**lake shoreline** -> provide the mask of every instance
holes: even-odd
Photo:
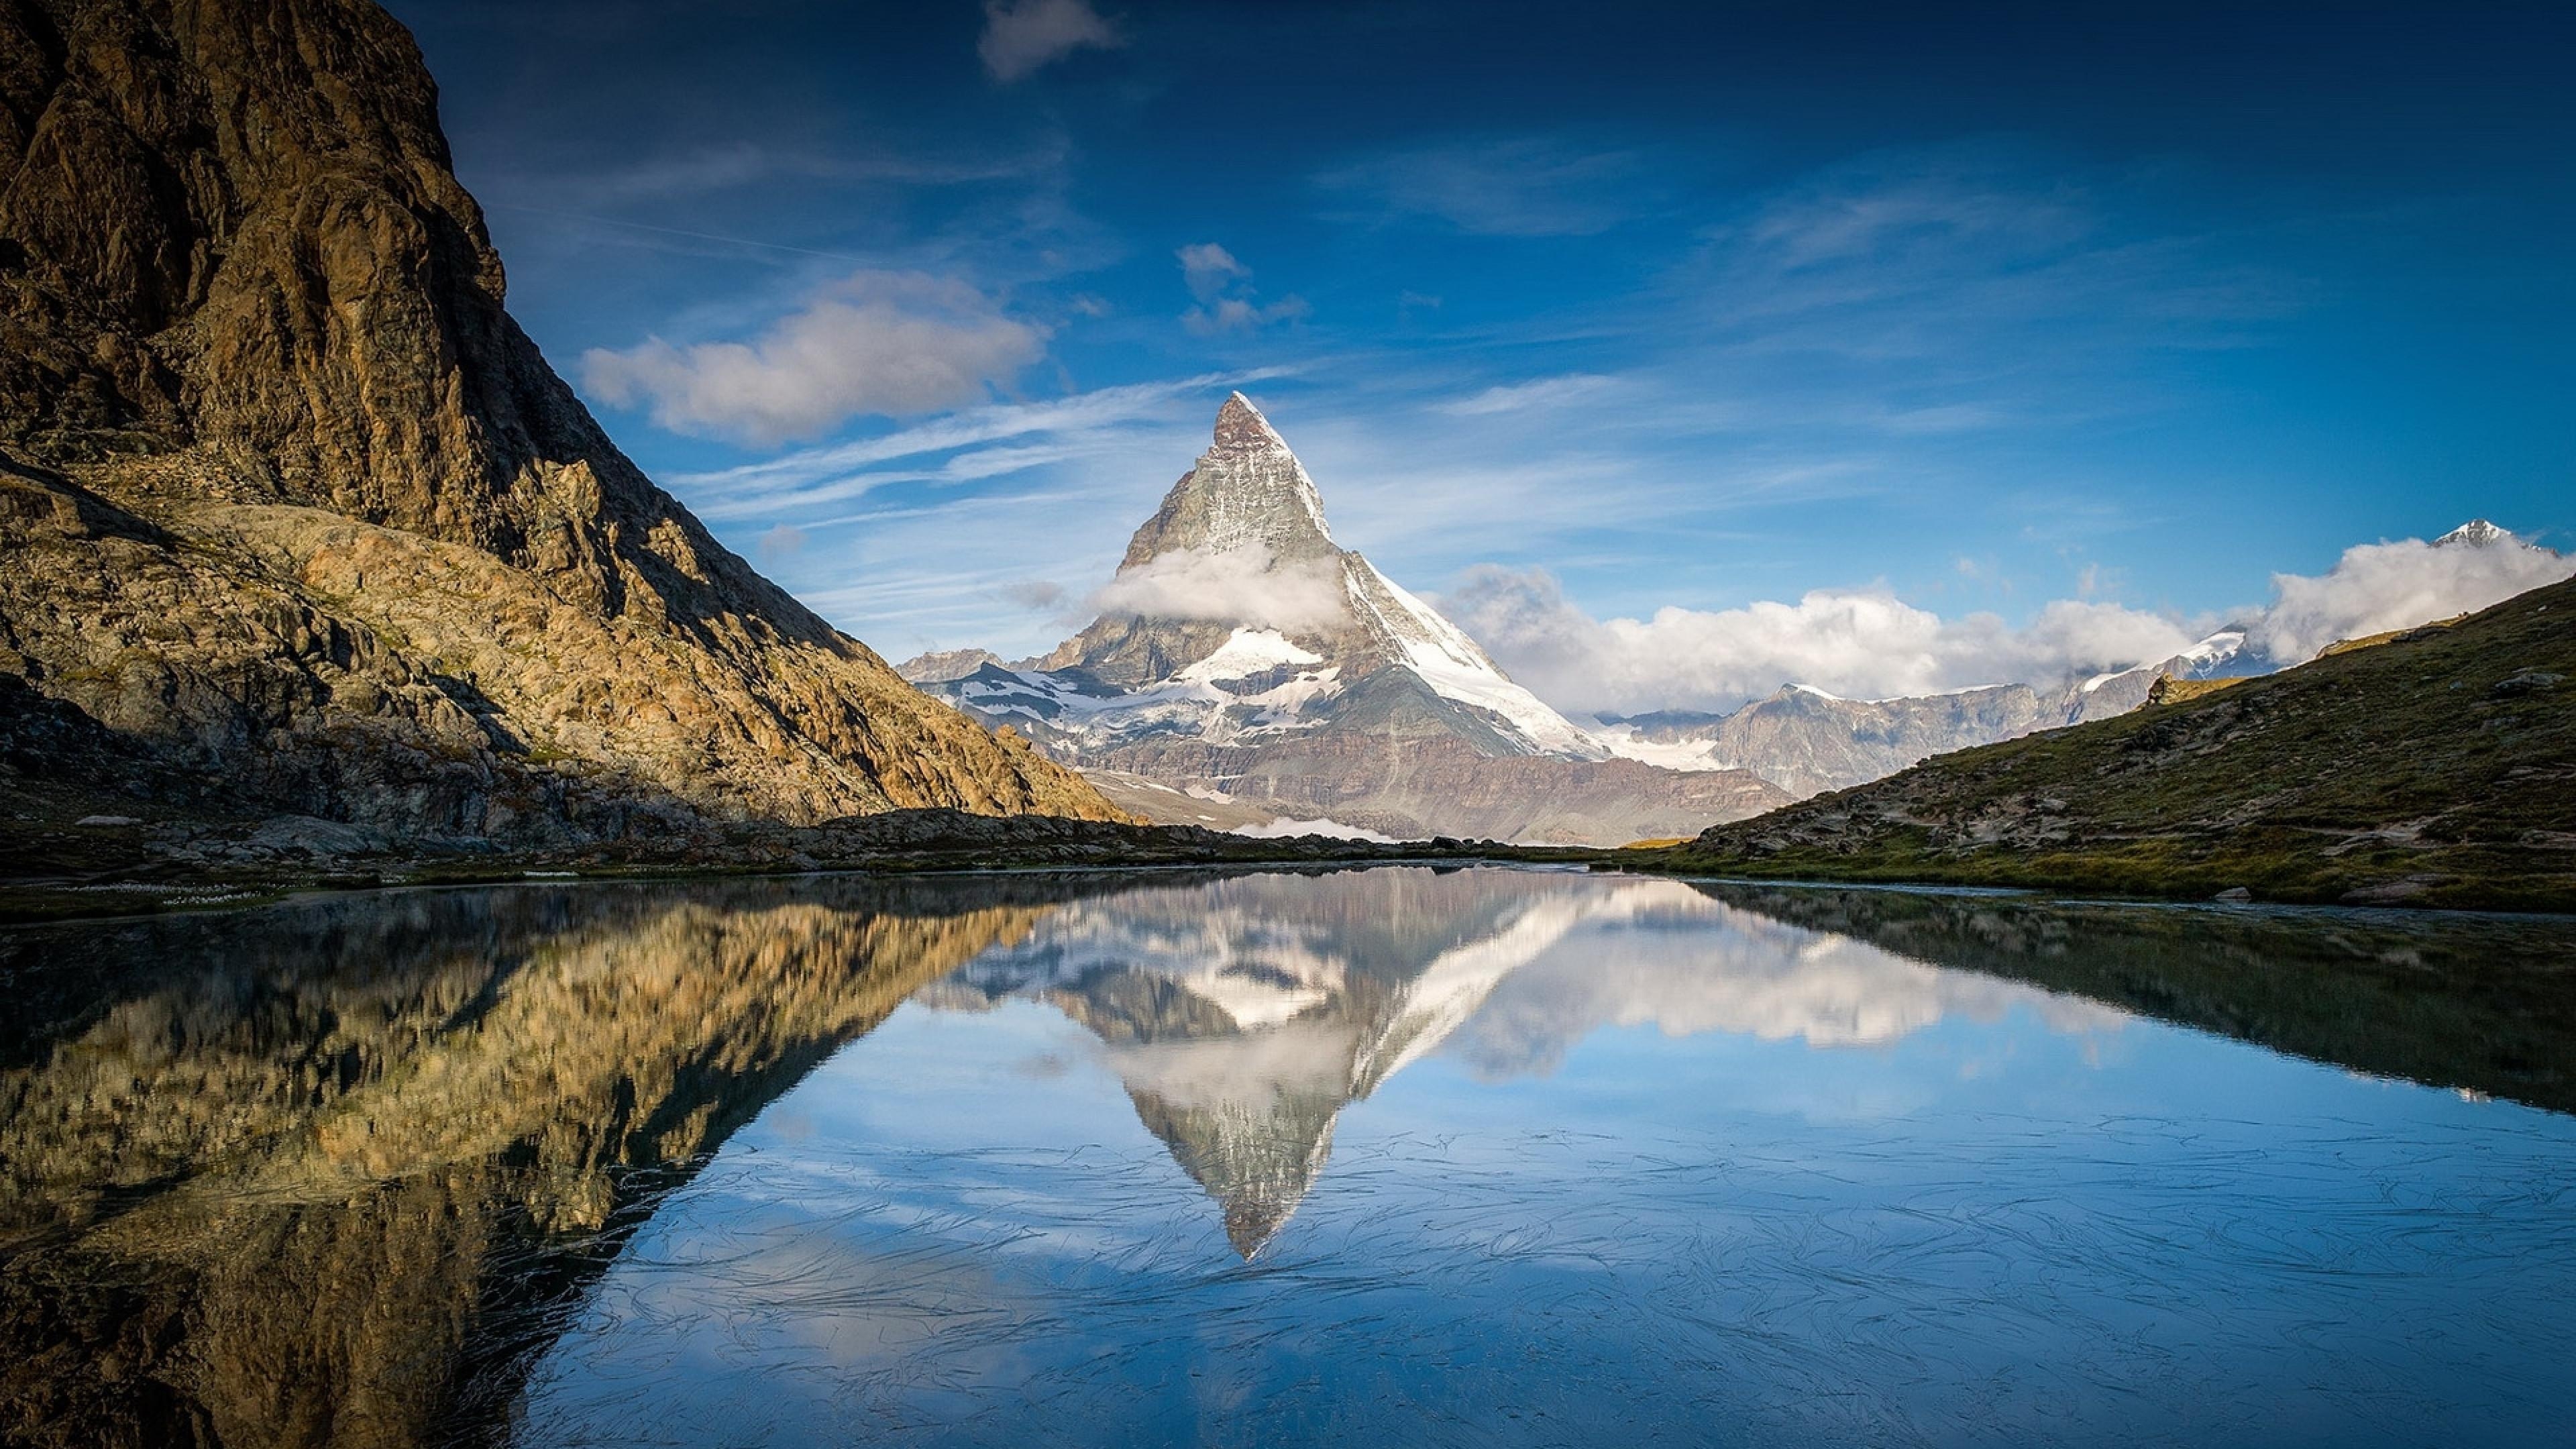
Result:
[[[177,828],[183,849],[172,850],[173,827],[143,824],[22,833],[0,864],[0,926],[117,919],[260,907],[302,897],[379,891],[576,882],[692,882],[850,875],[888,877],[1042,871],[1350,869],[1387,865],[1540,865],[1745,884],[2053,896],[2075,901],[2549,916],[2576,914],[2576,892],[2470,882],[2396,898],[2353,899],[2314,889],[2259,889],[2248,899],[2228,899],[2207,868],[2174,878],[2115,878],[2091,860],[2052,870],[1979,859],[1970,870],[1911,860],[1900,866],[1799,857],[1780,864],[1683,845],[1653,848],[1533,845],[1484,840],[1362,841],[1319,836],[1258,838],[1183,826],[1127,826],[1039,817],[988,817],[944,811],[903,811],[804,828],[743,825],[718,838],[629,839],[534,848],[334,849],[361,832],[334,823],[293,817],[226,823],[213,850],[201,844],[210,827],[194,822]]]

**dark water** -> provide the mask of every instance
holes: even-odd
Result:
[[[2020,897],[1743,887],[1537,871],[1384,869],[1319,875],[1036,876],[671,887],[573,886],[355,897],[239,915],[0,933],[0,1435],[43,1444],[2540,1444],[2576,1442],[2568,1402],[2576,1308],[2576,922],[2056,904]]]

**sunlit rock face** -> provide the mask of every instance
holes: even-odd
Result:
[[[38,0],[0,7],[0,556],[0,700],[0,744],[37,707],[75,722],[18,772],[57,790],[129,796],[124,815],[185,810],[305,814],[406,835],[576,841],[750,815],[800,824],[911,805],[1108,818],[1111,808],[1070,772],[921,698],[875,656],[755,573],[617,449],[504,308],[504,272],[477,205],[453,175],[432,81],[408,32],[371,0],[241,0],[177,6],[133,0]]]
[[[123,973],[73,967],[40,931],[0,939],[0,972],[20,1004],[0,1065],[0,1334],[0,1423],[13,1441],[73,1444],[388,1445],[446,1441],[508,1402],[517,1373],[653,1199],[833,1050],[876,1024],[914,989],[995,943],[1020,938],[1047,903],[1007,887],[934,903],[898,890],[481,892],[370,899],[208,923],[161,921],[78,937],[82,960],[136,963]]]
[[[1196,824],[1189,795],[1394,835],[1621,843],[1753,814],[1788,797],[1738,770],[1670,771],[1622,758],[1519,685],[1438,610],[1332,539],[1319,491],[1278,430],[1239,393],[1220,407],[1210,446],[1138,529],[1091,625],[1039,660],[964,667],[963,650],[917,659],[903,668],[925,688],[983,718],[1021,730],[1059,757],[1088,768],[1132,774],[1180,792],[1157,818]],[[1136,809],[1155,805],[1153,795],[1125,794]]]
[[[1408,1066],[1446,1047],[1484,1076],[1548,1072],[1575,1043],[1603,1027],[1655,1026],[1674,1036],[1714,1030],[1828,1046],[1882,1044],[1957,1014],[1985,1020],[2026,1002],[2065,1030],[2116,1029],[2123,1015],[1987,978],[1943,970],[1861,943],[1733,909],[1681,883],[1513,873],[1390,869],[1313,877],[1268,876],[1152,890],[1068,906],[921,995],[924,1005],[973,1008],[1013,994],[1050,1003],[1094,1034],[1145,1125],[1219,1205],[1229,1240],[1250,1259],[1286,1224],[1326,1166],[1339,1117]]]

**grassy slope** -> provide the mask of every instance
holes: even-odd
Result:
[[[1937,758],[1891,778],[1709,831],[1655,861],[1661,869],[1767,877],[2021,885],[2157,895],[2203,895],[2242,885],[2264,899],[2576,910],[2576,580],[2525,594],[2446,628],[2423,630],[2178,704]]]

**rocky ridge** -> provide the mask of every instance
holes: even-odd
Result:
[[[0,16],[0,485],[0,767],[29,814],[306,815],[431,842],[564,843],[736,819],[805,824],[904,806],[1113,819],[1118,813],[1068,770],[919,696],[874,655],[757,575],[618,451],[503,308],[504,277],[476,205],[452,175],[431,81],[407,32],[366,0],[272,0],[172,9],[131,0],[27,0]]]

